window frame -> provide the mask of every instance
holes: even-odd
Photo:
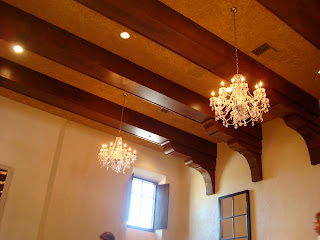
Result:
[[[247,240],[251,240],[251,228],[250,209],[250,199],[249,190],[246,190],[239,192],[220,197],[218,199],[219,207],[218,212],[219,210],[219,240],[236,240],[234,239],[241,240],[247,238]],[[247,236],[235,237],[235,234],[234,236],[235,228],[234,220],[236,217],[240,217],[241,216],[246,216],[247,232]],[[234,197],[245,193],[246,201],[246,214],[234,215]],[[222,220],[224,220],[225,219],[232,219],[232,225],[233,237],[228,239],[222,238]],[[221,205],[222,200],[227,198],[231,198],[232,200],[232,216],[223,218],[221,209],[222,203]]]
[[[7,166],[2,164],[0,164],[0,169],[3,169],[7,171],[7,173],[5,181],[1,198],[0,203],[0,225],[2,219],[6,201],[10,185],[13,173],[13,168]]]
[[[138,179],[142,181],[151,183],[155,185],[155,189],[154,202],[153,211],[152,228],[145,228],[128,224],[125,225],[129,228],[130,228],[134,229],[139,230],[150,232],[154,232],[155,212],[156,205],[157,191],[158,183],[153,181],[138,177],[134,176],[134,173],[131,180],[130,196],[129,205],[128,220],[129,218],[131,206],[132,187],[132,184],[134,179]],[[141,199],[140,202],[141,204]],[[140,211],[139,214],[140,216]],[[142,196],[141,194],[140,196]]]

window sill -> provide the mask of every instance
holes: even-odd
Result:
[[[145,231],[150,232],[154,232],[154,229],[151,229],[139,227],[131,225],[128,225],[127,223],[127,228],[132,228],[133,229]]]

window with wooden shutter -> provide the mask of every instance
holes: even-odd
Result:
[[[155,229],[166,229],[168,222],[168,215],[169,193],[169,184],[159,185],[157,183],[135,177],[133,177],[132,182],[130,198],[130,204],[129,217],[127,222],[127,226],[131,228],[148,231],[152,231]]]
[[[0,165],[0,222],[1,220],[3,211],[6,198],[8,190],[10,177],[11,177],[12,170],[11,169]]]

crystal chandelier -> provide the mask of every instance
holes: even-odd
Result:
[[[245,78],[239,73],[238,58],[237,40],[236,29],[236,25],[235,14],[238,8],[234,7],[230,9],[234,16],[234,23],[235,45],[236,64],[236,68],[237,74],[235,74],[231,80],[231,85],[225,88],[223,80],[221,83],[222,86],[219,90],[219,97],[214,97],[215,92],[211,92],[213,97],[210,98],[210,106],[215,112],[215,121],[222,120],[224,126],[227,127],[232,124],[236,130],[240,126],[246,126],[250,121],[253,127],[255,121],[263,121],[262,114],[268,112],[268,107],[270,107],[268,98],[266,98],[266,93],[264,88],[262,88],[262,82],[261,82],[255,86],[256,88],[253,92],[253,96],[249,91],[248,84],[244,82]]]
[[[121,117],[120,126],[118,136],[115,141],[116,142],[111,142],[109,146],[107,145],[109,144],[103,144],[98,155],[98,161],[101,167],[106,167],[107,169],[111,168],[114,172],[118,173],[121,172],[125,173],[125,170],[129,168],[131,163],[133,164],[136,160],[136,152],[134,149],[132,152],[131,148],[127,148],[127,145],[122,143],[122,138],[120,135],[122,128],[122,124],[124,108],[125,98],[127,95],[127,93],[123,93],[124,96]]]

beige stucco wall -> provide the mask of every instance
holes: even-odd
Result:
[[[305,142],[299,134],[286,126],[282,120],[276,119],[263,125],[263,150],[262,159],[264,180],[257,183],[252,183],[249,168],[245,158],[238,153],[231,150],[223,143],[218,144],[218,154],[216,176],[216,184],[217,194],[210,196],[205,196],[203,181],[199,173],[191,171],[190,208],[190,231],[189,240],[208,240],[219,238],[218,203],[218,197],[248,189],[250,190],[251,217],[252,227],[252,239],[262,240],[305,239],[315,239],[316,236],[312,228],[312,224],[315,213],[320,210],[320,165],[312,167]]]
[[[161,234],[136,232],[126,229],[125,223],[131,170],[126,175],[114,173],[98,167],[96,156],[102,143],[113,140],[114,136],[91,129],[5,98],[0,97],[0,163],[12,167],[14,171],[0,227],[0,239],[10,240],[97,239],[98,234],[108,230],[114,232],[118,240],[161,239]],[[128,144],[137,149],[139,158],[136,167],[167,176],[165,181],[170,184],[169,215],[168,229],[162,232],[162,240],[195,240],[218,239],[219,230],[218,217],[218,197],[235,192],[250,189],[251,199],[252,235],[254,239],[262,240],[293,239],[313,239],[315,235],[312,229],[313,214],[320,209],[320,166],[312,166],[304,140],[298,133],[287,127],[282,120],[277,119],[263,125],[263,153],[262,157],[264,180],[257,183],[251,183],[249,167],[243,156],[231,150],[223,143],[218,144],[218,153],[216,179],[217,194],[206,197],[203,179],[199,173],[192,169],[185,167],[182,160],[173,156],[167,156],[160,152],[132,143]]]
[[[59,132],[64,120],[40,111],[15,102],[0,96],[0,163],[12,167],[14,171],[4,210],[2,219],[0,223],[0,240],[16,240],[20,239],[33,240],[37,238],[38,230],[44,203],[51,166],[55,153]]]
[[[97,162],[97,155],[102,143],[113,141],[115,137],[52,115],[5,98],[0,96],[0,150],[1,154],[0,163],[12,167],[14,171],[5,206],[2,220],[0,224],[0,239],[11,240],[23,239],[28,240],[66,240],[75,239],[79,240],[96,239],[103,231],[112,231],[118,240],[126,240],[126,217],[127,213],[129,188],[132,168],[124,175],[111,172],[100,168]],[[128,142],[130,146],[136,149],[138,153],[137,167],[166,176],[166,182],[170,184],[169,215],[169,225],[167,230],[163,231],[163,240],[178,239],[185,239],[188,227],[189,187],[185,180],[187,169],[182,160],[173,156],[167,156],[161,152]],[[138,234],[131,234],[128,240],[141,239]],[[157,239],[154,233],[146,239]]]

